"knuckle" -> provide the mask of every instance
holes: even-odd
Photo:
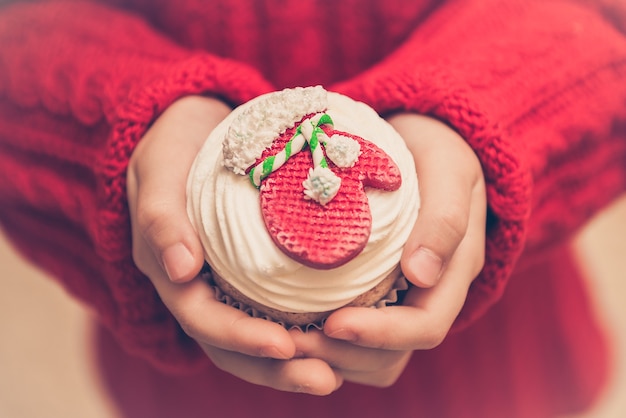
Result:
[[[471,243],[471,259],[467,263],[467,270],[472,279],[475,279],[481,272],[485,266],[487,260],[485,244],[485,239],[482,235],[481,239]]]
[[[410,358],[410,354],[404,354],[398,358],[391,364],[383,368],[376,373],[374,379],[372,379],[372,384],[377,387],[386,388],[394,385],[402,374]]]
[[[140,272],[149,277],[153,271],[154,264],[153,261],[154,258],[151,251],[147,246],[143,238],[138,236],[133,232],[132,240],[132,244],[131,253],[132,259],[135,265]]]
[[[478,276],[484,267],[486,262],[486,257],[484,249],[482,249],[480,253],[475,257],[475,261],[474,266],[471,272],[473,276],[474,277]]]
[[[186,321],[180,321],[179,319],[179,324],[181,328],[186,335],[194,340],[199,340],[200,332],[199,334],[198,328],[191,323]]]
[[[395,371],[395,370],[391,373],[387,373],[379,378],[376,382],[376,386],[382,388],[388,388],[394,385],[397,381],[402,373],[401,374],[402,370]]]
[[[152,227],[161,219],[165,216],[165,209],[161,203],[146,199],[138,200],[137,209],[137,220],[139,225],[143,230],[148,229]]]
[[[383,371],[392,371],[396,369],[403,359],[404,353],[400,351],[394,352],[390,351],[388,356],[380,361],[379,368]]]
[[[174,307],[169,307],[175,317],[180,327],[186,335],[193,339],[197,339],[197,338],[201,333],[198,325],[196,321],[194,321],[189,318],[182,312],[178,310]]]
[[[153,241],[157,239],[164,229],[165,225],[167,225],[170,214],[166,206],[163,202],[145,201],[139,201],[137,207],[137,225],[143,236]]]
[[[462,240],[466,233],[467,227],[467,217],[463,210],[456,206],[451,205],[439,211],[437,218],[435,220],[435,226],[439,234],[447,239],[458,243]]]
[[[447,335],[447,330],[445,330],[440,327],[436,327],[430,330],[424,334],[420,345],[421,345],[423,349],[429,349],[427,350],[433,349],[439,346],[443,342]]]
[[[141,249],[138,245],[134,244],[133,243],[132,254],[132,258],[135,265],[143,274],[147,274],[146,267],[147,267],[144,262],[145,258],[143,254],[143,249]]]
[[[231,372],[232,364],[231,360],[229,358],[225,353],[220,350],[216,350],[206,346],[201,346],[215,367],[222,371],[229,373]]]
[[[193,338],[195,337],[195,333],[194,328],[189,322],[182,320],[179,317],[178,321],[179,325],[185,334],[190,337]]]

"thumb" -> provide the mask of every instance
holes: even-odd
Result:
[[[414,157],[418,176],[421,202],[418,218],[405,245],[401,260],[402,270],[408,280],[413,284],[420,287],[431,287],[437,284],[447,264],[454,254],[467,232],[473,188],[475,181],[478,164],[473,152],[459,135],[439,121],[417,115],[403,115],[392,118],[390,122],[405,140]]]
[[[463,198],[458,195],[454,196],[441,196],[445,193],[424,193],[422,195],[423,202],[418,218],[406,244],[401,259],[401,267],[407,279],[416,286],[423,287],[431,287],[437,284],[448,262],[452,257],[465,235],[469,211],[466,204],[462,202]]]
[[[185,204],[185,183],[177,180],[175,176],[160,179],[157,175],[139,184],[138,193],[136,219],[138,228],[145,242],[152,250],[154,256],[168,276],[172,282],[185,282],[194,278],[200,271],[204,262],[203,251],[196,233],[187,216]]]
[[[165,271],[172,282],[185,282],[194,278],[200,271],[204,262],[202,247],[196,232],[188,217],[186,207],[186,191],[187,175],[198,151],[207,135],[231,109],[217,100],[199,97],[188,97],[173,104],[154,124],[148,131],[133,153],[128,170],[128,195],[134,234],[142,239],[133,241],[133,253],[144,255],[149,252],[137,247],[148,246],[161,269]],[[137,266],[146,270],[152,270],[154,263],[146,260],[136,260]]]

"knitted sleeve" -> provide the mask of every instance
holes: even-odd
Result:
[[[240,64],[203,53],[184,50],[161,36],[136,16],[93,3],[52,1],[44,3],[23,2],[4,7],[0,14],[0,223],[20,251],[58,279],[68,291],[88,305],[105,325],[112,330],[125,349],[162,366],[180,370],[209,362],[192,341],[184,337],[146,278],[135,268],[131,258],[129,219],[125,194],[125,170],[133,148],[151,122],[174,100],[186,94],[213,94],[235,105],[270,90],[271,86],[253,70]]]
[[[488,223],[485,267],[473,284],[456,326],[462,327],[478,317],[501,296],[510,273],[523,250],[526,260],[548,246],[564,240],[593,213],[626,189],[626,42],[625,38],[626,8],[620,0],[584,1],[477,0],[450,2],[432,14],[395,54],[359,77],[334,86],[336,90],[370,104],[382,114],[402,110],[428,114],[446,121],[466,139],[481,160],[488,191]]]

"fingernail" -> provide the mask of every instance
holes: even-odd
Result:
[[[353,331],[343,328],[341,328],[328,334],[326,335],[331,338],[347,341],[352,342],[353,342],[357,340],[357,336]]]
[[[443,263],[440,257],[439,257],[431,251],[426,248],[420,247],[413,255],[410,261],[411,268],[421,283],[427,286],[433,286],[438,282],[441,275]]]
[[[195,265],[194,258],[187,248],[181,243],[176,243],[163,251],[162,256],[164,267],[169,278],[173,281],[177,281],[182,279],[192,271]]]

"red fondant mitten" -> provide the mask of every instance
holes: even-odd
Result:
[[[260,203],[263,217],[267,228],[272,238],[279,248],[292,258],[305,265],[320,269],[328,269],[340,266],[359,254],[368,242],[372,223],[372,219],[365,187],[370,187],[390,191],[397,190],[401,184],[401,177],[399,169],[390,157],[381,149],[374,144],[358,136],[324,127],[324,132],[330,137],[337,134],[354,139],[360,144],[360,155],[353,167],[341,168],[329,161],[328,166],[341,180],[341,185],[337,194],[332,200],[324,205],[306,198],[303,192],[303,183],[313,165],[313,160],[310,152],[300,152],[292,157],[279,169],[263,180],[260,190]],[[295,127],[282,134],[264,154],[259,161],[280,151],[295,133]]]

